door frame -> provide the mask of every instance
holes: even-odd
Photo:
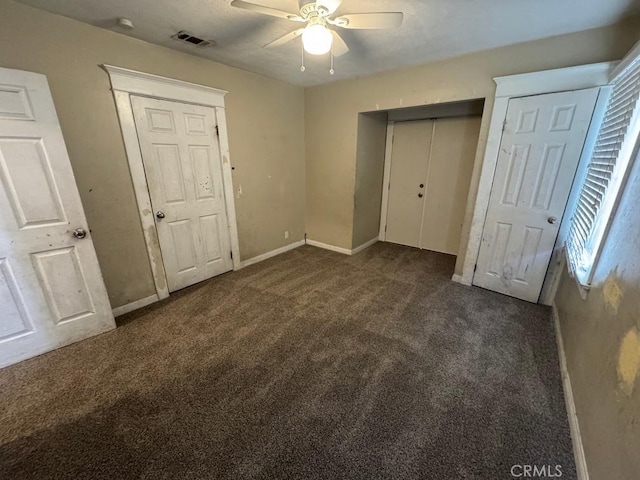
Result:
[[[490,198],[509,101],[513,98],[607,86],[610,76],[619,62],[603,62],[599,63],[523,74],[495,77],[496,91],[480,176],[465,254],[462,275],[454,275],[452,281],[471,286],[480,249],[483,231]],[[562,247],[563,232],[567,229],[567,214],[562,220],[551,261],[554,267],[549,269],[543,287],[540,302],[546,304],[552,301],[562,265],[556,264]],[[593,135],[593,121],[587,136],[587,143]],[[573,188],[569,199],[568,208],[571,204],[575,188]],[[585,158],[581,158],[578,167],[579,172]],[[600,96],[595,108],[597,112],[601,102]]]
[[[393,141],[395,121],[387,121],[386,139],[383,178],[383,183],[379,232],[378,240],[383,242],[386,241],[386,228],[388,208],[391,167],[391,159],[393,147]]]
[[[158,300],[169,296],[166,276],[145,172],[131,102],[131,95],[142,96],[156,99],[173,101],[214,108],[218,131],[224,192],[232,254],[233,270],[241,269],[238,234],[231,163],[230,158],[224,98],[228,91],[106,64],[102,66],[109,75],[133,184],[148,255]]]

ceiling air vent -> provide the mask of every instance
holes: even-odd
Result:
[[[180,31],[171,37],[171,38],[191,44],[200,47],[207,47],[216,43],[211,40],[206,40],[195,36],[185,31]]]

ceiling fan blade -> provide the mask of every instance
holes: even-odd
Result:
[[[339,57],[349,52],[349,48],[341,36],[336,32],[332,30],[333,38],[333,53],[334,57]]]
[[[300,28],[300,29],[290,32],[285,35],[266,45],[262,48],[271,48],[278,47],[287,43],[297,38],[303,34],[304,28]]]
[[[327,16],[332,14],[338,9],[342,2],[342,0],[316,0],[316,3],[317,7],[321,7],[327,10]]]
[[[386,29],[397,28],[402,24],[403,18],[403,13],[399,12],[381,12],[377,13],[372,13],[350,14],[341,16],[328,22],[336,26],[349,29]]]
[[[260,13],[294,21],[304,22],[305,20],[301,17],[299,15],[272,8],[261,5],[250,1],[240,0],[234,0],[231,2],[231,6]]]

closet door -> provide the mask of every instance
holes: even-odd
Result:
[[[419,247],[426,181],[429,164],[429,153],[431,145],[434,120],[419,120],[421,121],[399,122],[394,125],[393,150],[392,148],[387,221],[386,241],[414,247]]]
[[[462,117],[438,119],[435,123],[425,192],[419,248],[455,255],[458,254],[460,238],[477,146],[481,120],[479,117]]]

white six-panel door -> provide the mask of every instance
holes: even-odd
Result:
[[[156,225],[169,291],[175,291],[232,269],[229,227],[224,194],[219,144],[216,132],[215,112],[213,108],[142,97],[131,96],[132,106],[152,205],[156,219]]]
[[[536,303],[541,290],[593,112],[599,89],[588,89],[511,99],[509,104],[473,284],[498,292]]]
[[[115,324],[76,184],[46,79],[43,75],[0,68],[0,367],[10,364],[114,328]]]

